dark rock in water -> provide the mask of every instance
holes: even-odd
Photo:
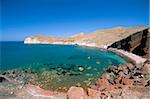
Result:
[[[3,82],[5,79],[6,78],[0,77],[0,82]]]
[[[64,76],[67,72],[66,71],[62,71],[62,73]]]
[[[76,76],[81,75],[81,73],[77,73],[73,72],[74,73],[69,73],[70,76]]]

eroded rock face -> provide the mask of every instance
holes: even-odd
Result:
[[[77,87],[74,86],[70,87],[70,88],[67,93],[68,97],[68,99],[86,99],[87,96],[83,88],[81,87]]]

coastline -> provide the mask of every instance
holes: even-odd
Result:
[[[90,87],[86,90],[79,86],[74,86],[70,87],[68,91],[64,93],[60,92],[56,92],[43,89],[38,86],[33,85],[29,83],[25,83],[17,85],[17,91],[11,91],[10,95],[16,95],[19,99],[23,97],[25,97],[29,99],[32,99],[36,97],[44,99],[48,98],[55,99],[102,99],[106,98],[111,99],[132,99],[130,98],[141,99],[142,96],[143,98],[144,99],[148,99],[150,92],[148,91],[150,87],[150,64],[146,63],[146,59],[134,54],[130,52],[115,48],[107,47],[111,45],[103,45],[99,46],[93,43],[72,43],[70,44],[66,43],[64,44],[56,43],[53,45],[75,45],[83,47],[87,47],[98,48],[106,50],[114,53],[123,58],[130,63],[128,64],[122,64],[118,66],[109,66],[106,70],[107,72],[103,74],[97,80],[94,85],[90,85]],[[32,44],[48,44],[50,43],[46,43],[36,42]],[[8,79],[2,76],[1,78],[3,82],[4,78],[6,80]],[[28,71],[27,70],[27,74],[28,76]],[[30,44],[32,43],[28,43],[26,44]],[[31,76],[30,72],[29,76]]]

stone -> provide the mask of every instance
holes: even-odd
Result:
[[[114,87],[116,89],[122,89],[124,85],[120,84],[115,84]]]
[[[99,87],[95,85],[90,85],[89,88],[96,90],[98,90]]]
[[[67,93],[68,97],[68,99],[86,99],[84,98],[88,96],[86,94],[82,87],[77,87],[74,86],[70,87]]]
[[[142,67],[142,71],[145,75],[146,73],[150,74],[150,64],[146,64]]]
[[[117,69],[117,67],[115,66],[109,66],[106,70],[109,72],[114,71],[112,70]]]
[[[92,69],[92,68],[93,67],[89,66],[85,69],[89,70]]]
[[[102,75],[102,79],[107,79],[107,80],[111,78],[109,74],[106,73]]]
[[[122,78],[120,77],[116,79],[115,80],[115,84],[120,84],[120,82]]]
[[[85,69],[83,67],[79,67],[79,71],[83,71]]]
[[[100,64],[99,60],[98,62],[97,60],[96,64]]]
[[[107,79],[101,79],[96,81],[96,85],[105,87],[109,85],[109,83]]]
[[[115,86],[114,85],[111,85],[107,86],[105,90],[109,92],[113,92],[115,88]]]
[[[121,71],[118,73],[119,77],[124,77],[125,75],[123,71]]]
[[[121,79],[121,84],[125,85],[132,86],[134,82],[132,79],[124,78]]]
[[[93,97],[98,96],[100,95],[100,91],[90,88],[88,88],[88,95]]]

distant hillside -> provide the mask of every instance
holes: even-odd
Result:
[[[59,38],[50,36],[35,36],[29,37],[25,39],[24,43],[34,44],[38,43],[43,44],[71,44],[86,45],[88,44],[92,46],[100,46],[109,45],[126,37],[138,31],[142,30],[149,27],[145,26],[138,26],[136,27],[127,27],[129,28],[123,27],[117,27],[110,29],[102,30],[98,30],[94,32],[88,34],[82,33],[81,33],[67,37],[63,38]]]

